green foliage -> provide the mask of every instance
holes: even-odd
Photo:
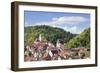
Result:
[[[77,35],[75,34],[71,34],[70,32],[66,32],[66,31],[62,29],[49,26],[43,25],[39,26],[35,26],[31,27],[33,26],[27,27],[25,27],[24,32],[24,41],[25,45],[24,43],[25,46],[29,44],[30,42],[34,42],[34,41],[39,35],[40,33],[42,36],[42,38],[43,40],[53,42],[51,43],[56,44],[57,40],[59,39],[63,41],[65,43],[66,43],[72,38]]]
[[[83,47],[90,49],[90,28],[86,29],[80,34],[75,37],[65,44],[66,47],[71,48],[75,48],[80,46]]]

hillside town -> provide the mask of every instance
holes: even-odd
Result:
[[[87,58],[86,54],[87,50],[86,51],[84,47],[71,48],[67,48],[63,45],[65,44],[59,41],[61,40],[58,39],[55,46],[53,43],[44,41],[42,38],[41,33],[36,40],[31,43],[32,44],[27,45],[24,49],[24,60],[25,62],[30,61],[42,61],[57,60],[62,60],[77,59],[83,59]]]

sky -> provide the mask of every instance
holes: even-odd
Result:
[[[66,31],[68,31],[74,34],[79,34],[83,31],[85,31],[83,30],[90,27],[90,14],[84,13],[75,13],[61,12],[50,12],[36,11],[24,11],[24,26],[26,27],[30,26],[43,25],[48,25],[49,26],[61,28],[65,30]]]

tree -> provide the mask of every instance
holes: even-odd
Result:
[[[80,34],[73,38],[68,42],[65,44],[66,47],[71,48],[75,48],[80,46],[83,47],[90,49],[90,28],[89,28],[87,29],[86,29]]]
[[[42,38],[43,40],[53,42],[51,43],[56,44],[57,40],[59,39],[63,41],[65,42],[63,43],[66,43],[72,38],[77,35],[75,34],[73,34],[69,32],[67,32],[64,30],[60,28],[48,26],[46,25],[39,25],[41,26],[37,26],[31,27],[33,26],[27,27],[25,27],[25,29],[24,33],[25,31],[24,35],[25,33],[24,38],[25,42],[24,40],[26,46],[29,42],[29,40],[30,40],[34,41],[39,35],[40,33],[42,36]]]

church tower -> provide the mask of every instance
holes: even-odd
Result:
[[[39,41],[42,41],[42,38],[40,33],[39,36]]]
[[[57,40],[56,47],[59,48],[60,48],[60,42],[61,41]]]

